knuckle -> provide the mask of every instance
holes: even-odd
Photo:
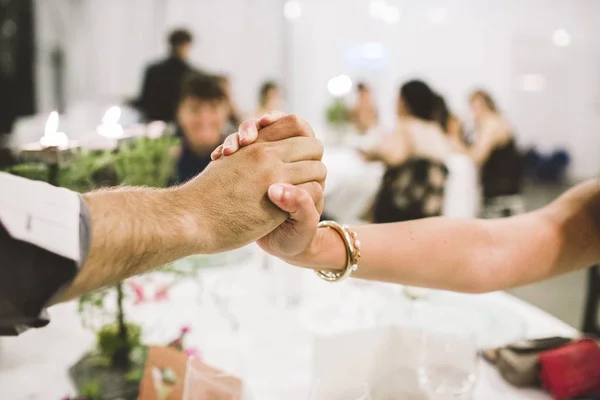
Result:
[[[291,114],[285,117],[286,122],[287,122],[293,127],[299,128],[301,126],[302,122],[301,118],[297,115],[295,114]]]
[[[262,144],[255,144],[255,145],[247,147],[248,151],[249,152],[252,159],[256,162],[260,164],[266,164],[267,161],[269,157],[269,152],[267,147]]]

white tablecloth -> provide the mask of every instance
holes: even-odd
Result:
[[[400,301],[396,285],[370,284],[366,288],[358,281],[329,285],[318,281],[312,272],[290,268],[270,259],[271,273],[261,267],[265,260],[264,255],[255,255],[237,266],[200,271],[199,280],[191,279],[178,283],[172,291],[168,302],[126,307],[129,318],[144,325],[146,343],[163,344],[175,337],[183,324],[191,325],[192,330],[187,344],[198,347],[204,360],[216,366],[234,371],[243,377],[255,399],[262,400],[277,399],[304,400],[307,386],[311,384],[311,337],[324,333],[324,327],[315,314],[330,309],[343,316],[358,315],[356,308],[359,304],[366,305],[362,313],[376,311]],[[73,392],[66,370],[94,345],[94,335],[81,327],[74,302],[53,307],[50,311],[52,322],[47,328],[29,331],[17,338],[3,338],[0,342],[0,399],[15,400],[58,399]],[[575,335],[574,329],[534,307],[503,293],[474,296],[440,293],[446,303],[483,306],[516,316],[526,324],[525,336],[530,338],[554,335]],[[482,363],[475,399],[487,400],[526,399],[549,399],[544,393],[533,390],[518,390],[505,383],[491,367]],[[240,301],[229,299],[230,308],[235,311],[241,328],[239,333],[228,332],[226,320],[207,305],[225,282]],[[376,325],[378,321],[363,314],[352,323],[326,327],[339,332]],[[282,294],[291,294],[300,304],[296,307],[275,307],[271,301]],[[327,322],[332,322],[337,319],[326,316]],[[199,287],[205,288],[201,297]]]

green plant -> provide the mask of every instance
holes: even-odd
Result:
[[[109,152],[87,151],[82,151],[74,156],[70,161],[61,167],[59,178],[59,186],[67,188],[82,193],[90,191],[99,187],[118,185],[118,180],[115,173],[109,173],[114,170],[115,154]]]
[[[48,168],[45,164],[33,163],[27,163],[25,164],[19,164],[9,167],[5,171],[11,174],[33,180],[47,182],[48,180]]]
[[[101,383],[96,380],[89,380],[81,390],[79,394],[81,398],[82,397],[89,400],[93,400],[100,399],[101,387]]]
[[[332,125],[343,125],[349,121],[349,111],[343,99],[336,98],[333,102],[327,109],[327,122]]]
[[[170,137],[165,137],[153,140],[145,138],[139,139],[134,142],[129,146],[122,147],[115,156],[115,168],[121,184],[139,186],[164,187],[174,171],[174,164],[170,150],[179,143],[178,139]]]
[[[97,347],[99,352],[102,357],[112,360],[126,347],[128,358],[132,349],[140,346],[141,334],[141,326],[131,323],[125,323],[126,329],[126,339],[124,342],[121,337],[119,324],[109,324],[102,327],[97,333]]]

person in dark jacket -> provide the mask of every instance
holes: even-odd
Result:
[[[168,58],[148,66],[144,74],[142,92],[134,105],[143,112],[147,120],[171,122],[175,120],[175,112],[179,98],[180,90],[184,76],[194,69],[188,63],[189,55],[193,41],[192,34],[188,30],[179,29],[173,31],[168,38],[170,49],[170,54]]]

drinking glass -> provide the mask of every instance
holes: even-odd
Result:
[[[429,400],[470,400],[476,383],[478,362],[478,353],[474,335],[464,329],[436,329],[423,332],[421,342],[418,369],[419,386]]]

